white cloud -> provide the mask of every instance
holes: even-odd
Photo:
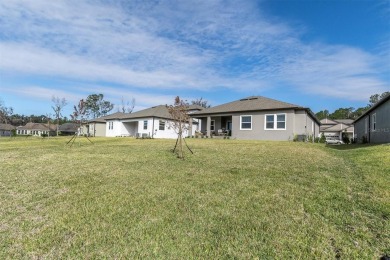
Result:
[[[0,71],[64,78],[76,81],[95,83],[103,82],[123,85],[132,94],[135,88],[169,92],[184,88],[208,91],[215,88],[242,91],[263,91],[283,84],[303,93],[307,92],[356,100],[366,100],[369,94],[383,92],[388,88],[388,81],[383,76],[388,70],[389,62],[383,57],[349,46],[334,46],[318,43],[307,44],[301,41],[296,29],[280,21],[271,20],[264,14],[255,1],[224,1],[220,0],[200,1],[84,1],[6,0],[0,2]],[[138,93],[138,99],[149,100],[150,96]],[[114,88],[106,88],[113,95],[120,96]]]

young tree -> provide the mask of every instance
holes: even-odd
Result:
[[[132,113],[133,110],[135,106],[135,100],[133,97],[130,103],[129,101],[125,102],[125,101],[122,95],[121,101],[121,105],[120,110],[118,108],[118,112],[127,113]]]
[[[11,117],[13,113],[13,108],[11,107],[6,107],[3,102],[4,101],[0,100],[0,123],[4,123],[7,124],[11,122]]]
[[[205,108],[209,108],[211,107],[210,103],[209,105],[207,100],[203,100],[202,96],[200,99],[192,100],[191,103],[193,105],[197,105],[201,106]]]
[[[85,102],[82,98],[77,105],[78,106],[74,106],[74,112],[70,115],[73,120],[75,123],[79,123],[79,129],[81,129],[82,129],[82,122],[83,123],[85,119],[86,109],[86,100]],[[77,137],[80,133],[80,130],[79,133],[74,135],[67,143],[67,146],[70,142],[70,146],[72,146]],[[85,135],[84,135],[88,140],[90,143],[94,143]],[[81,134],[82,133],[84,132],[81,130]],[[80,141],[79,144],[80,146]]]
[[[177,134],[178,136],[175,147],[174,146],[173,152],[176,153],[178,158],[183,159],[184,159],[183,142],[185,143],[185,140],[183,138],[183,133],[189,129],[189,116],[187,113],[189,104],[185,102],[186,101],[180,99],[178,95],[175,99],[175,100],[173,105],[168,106],[168,110],[170,114],[172,121],[171,125],[174,130]],[[191,152],[192,153],[191,149],[187,146],[188,148]]]
[[[58,137],[59,133],[59,123],[62,116],[61,112],[63,108],[67,105],[67,102],[65,98],[60,99],[59,97],[52,96],[52,100],[53,104],[52,108],[54,112],[55,118],[57,121],[56,134]]]
[[[96,118],[107,115],[114,107],[114,106],[111,102],[104,100],[104,95],[102,94],[92,94],[87,97],[87,98],[85,102],[85,107],[86,113],[89,117]]]
[[[72,119],[75,123],[79,123],[81,129],[81,125],[85,118],[86,110],[86,101],[85,103],[84,99],[81,99],[76,107],[76,104],[74,107],[74,112],[70,115]]]

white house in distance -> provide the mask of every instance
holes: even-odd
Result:
[[[101,118],[105,121],[105,137],[120,137],[128,136],[158,138],[177,138],[177,134],[172,127],[172,120],[166,105],[160,105],[132,113],[122,113],[118,112]],[[189,123],[189,130],[184,133],[184,137],[194,135],[195,131],[199,130],[200,126],[197,120],[193,120],[191,119]],[[203,109],[201,106],[191,105],[188,110],[189,113]],[[101,134],[96,132],[94,128],[94,132],[95,136],[101,136]]]
[[[325,137],[333,137],[342,140],[342,135],[343,133],[347,134],[348,138],[351,140],[353,139],[354,131],[353,120],[351,119],[330,119],[326,118],[321,120],[320,133],[324,133]]]

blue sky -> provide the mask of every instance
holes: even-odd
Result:
[[[370,95],[390,90],[390,0],[271,0],[267,1],[185,0],[179,1],[115,0],[1,0],[0,5],[0,98],[6,106],[14,107],[15,113],[28,114],[51,114],[51,96],[64,97],[69,103],[63,114],[69,116],[78,100],[94,93],[103,93],[106,99],[119,106],[123,97],[126,101],[135,98],[137,110],[161,104],[171,104],[177,95],[189,100],[202,97],[214,106],[252,95],[260,95],[311,108],[315,112],[325,109],[332,111],[340,107],[360,107],[366,105]]]

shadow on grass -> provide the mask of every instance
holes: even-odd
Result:
[[[386,145],[390,146],[390,144],[346,144],[338,145],[334,144],[336,145],[326,145],[327,148],[329,148],[337,150],[347,150],[362,149],[370,147]]]

